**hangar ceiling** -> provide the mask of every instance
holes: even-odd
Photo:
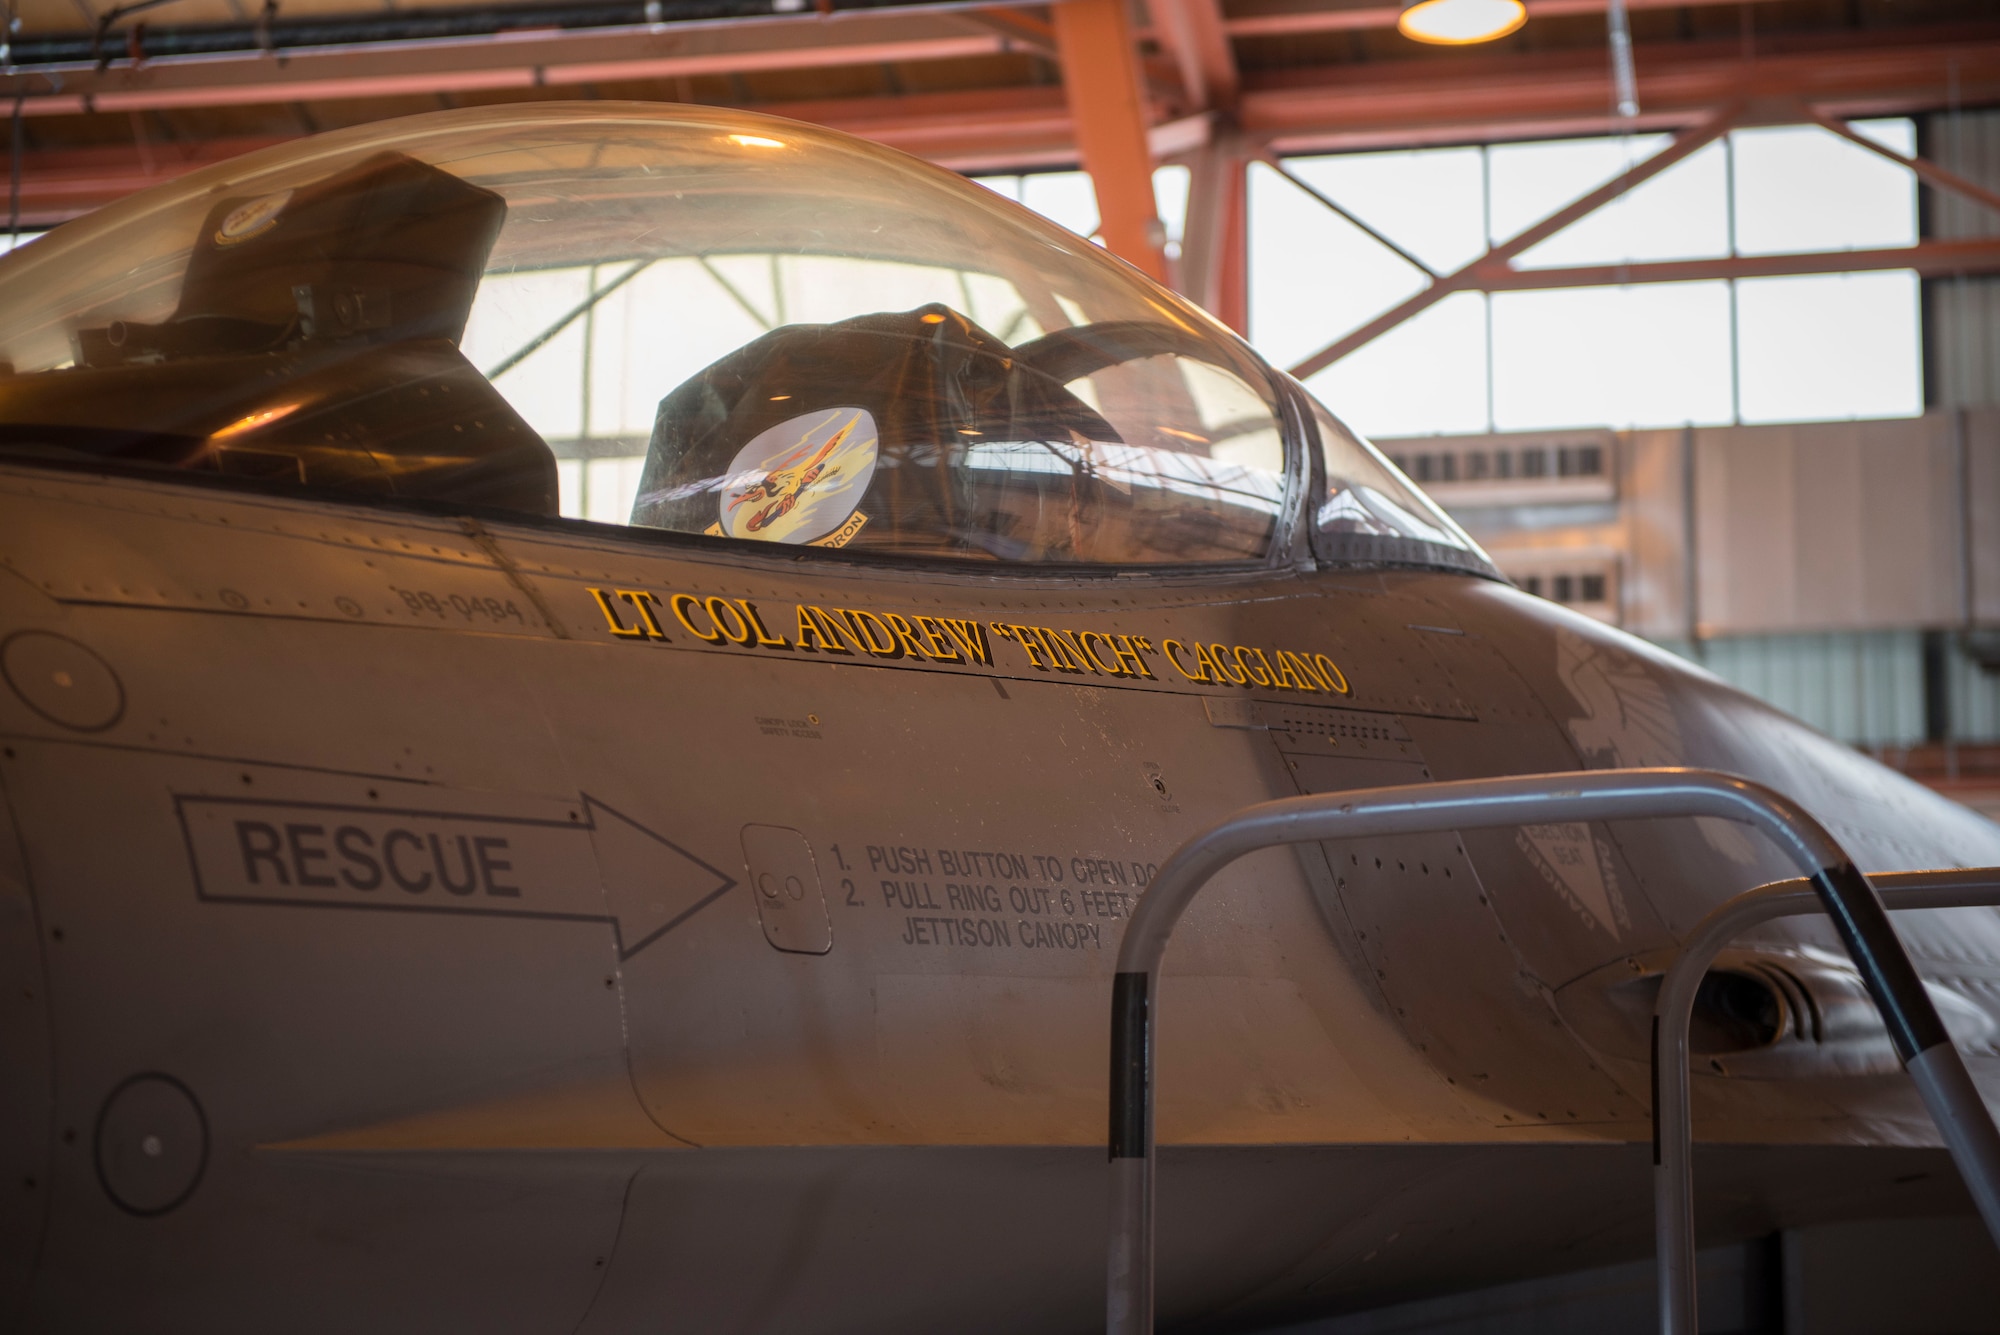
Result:
[[[813,0],[669,0],[502,5],[296,0],[16,0],[0,89],[16,119],[22,222],[48,224],[195,164],[317,130],[441,107],[552,98],[644,98],[750,107],[848,129],[964,170],[1073,165],[1078,149],[1049,6]],[[1377,0],[1142,0],[1133,24],[1156,155],[1183,154],[1223,124],[1277,152],[1602,132],[1611,120],[1603,0],[1530,0],[1530,22],[1511,38],[1471,50],[1423,47],[1393,30],[1398,5]],[[1770,0],[1694,6],[1631,0],[1643,129],[1684,128],[1732,99],[1805,99],[1837,115],[1903,113],[2000,100],[2000,21],[1988,0]]]
[[[45,227],[143,187],[240,152],[325,129],[447,107],[569,98],[668,100],[750,108],[852,131],[967,172],[1085,166],[1096,179],[1105,243],[1244,328],[1244,164],[1292,153],[1654,130],[1676,131],[1682,153],[1731,126],[1918,113],[2000,102],[2000,19],[1989,0],[1753,0],[1704,6],[1630,0],[1640,114],[1615,114],[1603,0],[1528,0],[1529,22],[1511,37],[1473,49],[1422,46],[1394,30],[1399,5],[1378,0],[1062,0],[1058,5],[907,0],[597,0],[408,5],[378,0],[0,0],[9,36],[0,65],[0,104],[9,110],[9,227]],[[1149,168],[1164,160],[1194,167],[1184,252],[1169,273],[1153,214]],[[2000,242],[1856,257],[1858,267],[1911,267],[1929,275],[2000,270]],[[1498,250],[1464,273],[1440,276],[1426,303],[1450,290],[1552,282],[1513,273]],[[1558,274],[1565,284],[1673,280],[1698,274]],[[1782,257],[1760,261],[1764,273],[1825,270],[1824,257],[1787,270]],[[1308,372],[1359,345],[1349,339],[1300,368]]]

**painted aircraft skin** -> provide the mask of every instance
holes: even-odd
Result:
[[[1107,1000],[1120,927],[1152,870],[1193,831],[1248,803],[1299,793],[1519,773],[1684,763],[1751,776],[1800,800],[1868,870],[2000,864],[2000,829],[1649,645],[1486,577],[1437,571],[1316,567],[1301,535],[1269,570],[1093,576],[914,565],[579,525],[5,462],[0,465],[0,814],[0,974],[18,982],[0,1019],[0,1153],[21,1188],[0,1198],[0,1298],[9,1328],[40,1331],[1089,1331],[1101,1321]],[[1747,828],[1706,821],[1544,827],[1343,843],[1255,854],[1221,874],[1180,927],[1163,975],[1159,1107],[1162,1320],[1179,1329],[1247,1329],[1650,1252],[1646,1026],[1659,969],[1706,910],[1791,868]],[[1766,928],[1722,960],[1784,1019],[1775,1038],[1713,1024],[1694,1084],[1704,1240],[1823,1220],[1970,1208],[1829,927],[1799,919]],[[1977,1079],[2000,1081],[2000,913],[1903,914],[1898,923]]]
[[[144,482],[5,471],[6,634],[56,637],[116,717],[63,722],[6,693],[7,959],[35,995],[11,1011],[9,1156],[37,1189],[10,1198],[10,1286],[32,1329],[435,1328],[1088,1329],[1099,1284],[1106,994],[1121,916],[1149,869],[1198,826],[1246,803],[1303,790],[1626,764],[1691,763],[1743,773],[1797,794],[1869,868],[2000,863],[2000,835],[1984,822],[1635,640],[1483,578],[1327,571],[1146,584],[958,577],[766,562],[523,525],[514,528]],[[1162,1029],[1163,1230],[1163,1298],[1174,1319],[1263,1320],[1642,1251],[1647,1238],[1643,1005],[1620,1011],[1589,985],[1658,962],[1707,907],[1786,868],[1735,826],[1629,826],[1407,839],[1258,855],[1229,870],[1191,914],[1168,959]],[[1702,1166],[1714,1227],[1742,1231],[1837,1213],[1934,1207],[1954,1190],[1878,1030],[1861,1023],[1838,1042],[1784,1038],[1696,1081],[1703,1138],[1783,1146]],[[798,604],[1328,652],[1353,688],[1337,709],[1287,691],[1046,671],[989,631],[991,668],[704,643],[670,613],[675,595],[747,600],[773,637],[796,641]],[[206,1160],[186,1201],[150,1218],[119,1208],[94,1160],[106,1098],[144,1072],[168,1076],[200,1103]],[[1981,1076],[1992,1076],[1994,914],[1906,915],[1903,931]],[[1852,979],[1825,929],[1802,923],[1761,936],[1758,955],[1852,1006]],[[803,898],[760,896],[743,847],[746,827],[787,831],[760,860],[802,857]],[[654,590],[611,605],[628,632],[654,607],[665,638],[618,636],[592,589]]]

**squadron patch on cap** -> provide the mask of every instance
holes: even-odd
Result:
[[[792,418],[757,435],[736,455],[719,495],[720,519],[709,531],[728,536],[803,545],[845,546],[868,521],[857,509],[870,483],[878,459],[878,433],[872,414],[860,407],[839,407]]]
[[[250,201],[229,212],[213,236],[213,243],[219,247],[228,247],[250,239],[263,233],[275,226],[284,208],[292,197],[294,191],[286,190]]]

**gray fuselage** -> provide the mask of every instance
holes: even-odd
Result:
[[[1493,775],[1672,763],[1746,774],[1796,798],[1869,870],[2000,863],[2000,830],[1658,650],[1486,578],[1406,570],[1079,578],[738,553],[636,532],[493,521],[36,469],[0,469],[0,785],[0,958],[19,985],[0,1025],[7,1090],[0,1146],[23,1189],[0,1206],[0,1299],[32,1330],[1087,1331],[1101,1311],[1108,989],[1122,921],[1152,871],[1187,835],[1236,808],[1280,795]],[[1161,989],[1162,1316],[1240,1327],[1641,1254],[1649,1247],[1647,1020],[1659,972],[1694,922],[1729,895],[1792,870],[1747,827],[1688,821],[1470,832],[1258,853],[1224,872],[1176,936]],[[1829,927],[1813,919],[1770,928],[1723,960],[1743,976],[1778,977],[1776,1032],[1711,1033],[1695,1085],[1705,1214],[1717,1238],[1818,1218],[1963,1209],[1954,1180]],[[1978,1078],[2000,1074],[2000,914],[1906,914],[1898,924]]]

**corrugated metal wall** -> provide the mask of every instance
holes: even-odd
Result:
[[[1699,660],[1717,675],[1842,740],[1868,746],[1908,745],[1925,740],[1922,632],[1918,630],[1736,637],[1706,641]]]
[[[2000,676],[1984,670],[1962,653],[1954,652],[1949,661],[1951,740],[1984,742],[2000,740]]]
[[[1739,636],[1705,641],[1698,649],[1687,641],[1663,641],[1662,646],[1699,662],[1722,678],[1843,741],[1867,747],[1906,747],[1926,741],[1922,633],[1915,630],[1797,635]],[[1953,640],[1947,642],[1948,740],[1964,743],[2000,742],[2000,676],[1984,670]]]

